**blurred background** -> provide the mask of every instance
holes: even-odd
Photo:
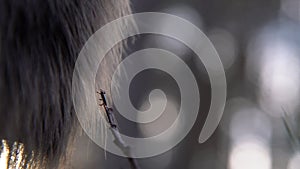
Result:
[[[195,75],[200,89],[201,97],[201,105],[197,122],[184,140],[172,149],[158,156],[138,160],[141,169],[212,169],[300,169],[300,163],[300,115],[299,111],[300,83],[300,0],[271,0],[267,1],[253,0],[227,0],[221,1],[213,0],[131,0],[134,13],[139,12],[166,12],[185,18],[200,28],[208,37],[215,47],[219,54],[225,70],[227,81],[227,100],[224,114],[220,124],[211,138],[203,144],[199,144],[197,140],[210,105],[210,86],[207,73],[204,66],[191,50],[181,43],[171,38],[155,35],[142,35],[136,38],[135,43],[130,43],[125,57],[135,51],[152,47],[165,49],[177,55],[188,64]],[[138,74],[130,86],[131,101],[138,109],[145,110],[148,106],[147,98],[150,91],[156,88],[163,89],[168,99],[167,108],[161,117],[153,122],[144,125],[134,124],[117,115],[122,133],[138,137],[148,137],[158,134],[166,129],[175,119],[180,107],[180,94],[175,81],[167,74],[158,70],[148,70]],[[104,168],[129,168],[127,159],[105,152],[97,146],[83,134],[80,141],[78,141],[73,163],[74,168],[98,168],[104,164]],[[161,27],[168,27],[167,20]]]
[[[175,54],[188,64],[196,77],[201,96],[200,110],[196,123],[185,139],[172,149],[158,156],[141,159],[137,159],[141,169],[295,169],[300,169],[300,56],[300,0],[270,0],[266,1],[254,0],[149,0],[132,0],[131,2],[134,13],[141,12],[164,12],[179,16],[188,20],[200,28],[207,36],[216,48],[225,69],[227,84],[227,99],[224,113],[221,122],[213,135],[203,144],[198,143],[199,134],[205,121],[210,104],[210,85],[208,76],[204,66],[191,50],[182,43],[168,37],[147,34],[135,37],[135,41],[129,41],[128,50],[124,54],[124,58],[136,51],[147,48],[160,48],[165,49]],[[157,70],[147,70],[138,74],[131,83],[130,90],[131,101],[136,108],[143,110],[149,108],[148,95],[151,90],[158,88],[164,91],[168,100],[167,106],[162,116],[153,122],[141,125],[129,121],[120,115],[116,114],[120,127],[120,131],[127,135],[138,137],[147,137],[159,134],[171,125],[179,112],[180,104],[180,93],[175,81],[167,73]],[[71,161],[72,168],[78,169],[85,168],[124,169],[130,168],[127,159],[104,151],[83,133],[74,146],[75,153]],[[159,26],[163,28],[169,26],[167,21]],[[156,98],[155,102],[160,102],[160,98]],[[182,121],[183,125],[189,121]]]

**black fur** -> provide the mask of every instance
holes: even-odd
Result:
[[[78,53],[85,42],[94,32],[104,24],[114,19],[130,13],[129,2],[126,0],[0,0],[0,83],[0,139],[5,139],[12,143],[16,141],[24,144],[25,151],[28,155],[32,151],[40,155],[36,156],[34,160],[46,159],[44,166],[57,167],[62,155],[66,155],[66,147],[76,125],[76,118],[72,104],[71,91],[71,83],[73,70]],[[116,48],[114,54],[120,55],[120,48]]]

